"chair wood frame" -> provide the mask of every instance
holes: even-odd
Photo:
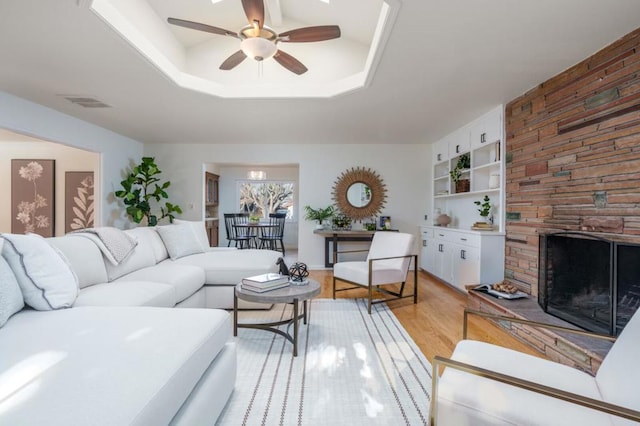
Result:
[[[368,284],[366,285],[333,276],[333,299],[335,299],[337,292],[350,290],[358,288],[368,288],[368,313],[371,314],[371,308],[373,304],[381,303],[400,299],[413,297],[413,303],[417,305],[418,288],[417,253],[408,255],[368,259]],[[397,293],[380,287],[384,285],[389,285],[395,283],[372,285],[372,281],[373,263],[377,261],[396,259],[401,259],[403,258],[413,258],[414,270],[413,269],[414,283],[414,290],[413,294],[405,295],[403,294],[406,282],[406,278],[401,284],[400,290]],[[373,290],[394,297],[388,298],[373,301]],[[336,289],[336,282],[337,280],[354,285],[352,287]],[[408,264],[407,269],[410,268],[411,260]],[[408,274],[408,269],[405,274],[405,278]]]
[[[635,410],[609,403],[533,382],[460,362],[452,359],[439,356],[435,356],[433,360],[432,389],[430,413],[430,426],[436,426],[437,412],[437,392],[439,376],[438,372],[441,367],[451,368],[530,391],[603,412],[612,415],[640,422],[640,411]],[[467,339],[467,323],[469,315],[474,315],[495,320],[518,323],[540,328],[550,329],[614,342],[616,337],[560,326],[483,312],[465,308],[463,327],[463,339]]]

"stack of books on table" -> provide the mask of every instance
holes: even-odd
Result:
[[[242,289],[260,293],[273,290],[289,286],[289,277],[281,275],[277,273],[267,273],[256,276],[245,278],[242,281]]]

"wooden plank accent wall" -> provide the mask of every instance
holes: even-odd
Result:
[[[611,239],[640,243],[640,28],[569,69],[541,84],[508,104],[505,113],[506,139],[506,278],[527,292],[537,296],[538,268],[538,234],[564,230],[583,231]]]

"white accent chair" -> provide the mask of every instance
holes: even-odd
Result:
[[[613,337],[578,330],[474,311],[466,310],[462,341],[458,343],[450,359],[434,356],[431,425],[581,425],[637,425],[640,421],[640,399],[638,395],[640,372],[637,361],[640,357],[640,312],[636,312],[617,339]],[[502,321],[509,321],[607,339],[615,341],[595,376],[565,365],[483,342],[466,340],[466,321],[469,314],[476,315]],[[446,367],[439,379],[437,373],[443,366]]]
[[[371,304],[378,303],[402,298],[413,297],[414,304],[417,303],[418,288],[417,269],[417,255],[413,253],[415,240],[414,235],[406,233],[384,231],[375,233],[367,256],[366,261],[349,261],[335,263],[333,267],[333,296],[334,300],[337,292],[363,287],[368,289],[368,313],[371,314]],[[404,295],[404,289],[412,258],[414,262],[414,293],[409,295]],[[374,301],[373,302],[373,291],[384,293],[394,297]],[[380,287],[384,285],[401,283],[400,291],[393,291]],[[337,279],[354,285],[347,288],[336,288]]]

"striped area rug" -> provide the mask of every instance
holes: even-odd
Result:
[[[316,299],[309,303],[310,324],[300,326],[298,357],[292,357],[292,345],[282,337],[268,331],[252,329],[239,329],[236,339],[238,350],[238,376],[234,392],[218,421],[219,425],[426,425],[428,421],[432,367],[385,303],[374,305],[372,315],[367,314],[366,301],[359,299]],[[269,321],[290,316],[291,305],[277,305],[269,311],[253,311],[241,312],[239,322]]]

